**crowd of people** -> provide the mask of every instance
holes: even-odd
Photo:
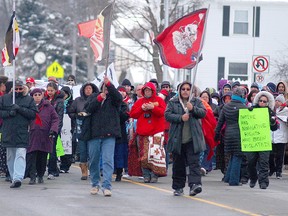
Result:
[[[82,85],[79,97],[73,99],[73,89],[70,88],[76,84],[75,76],[70,75],[65,86],[60,85],[55,77],[49,77],[46,88],[37,88],[33,77],[28,77],[25,84],[20,80],[16,80],[14,85],[4,76],[0,76],[0,116],[1,134],[0,157],[0,176],[11,182],[10,188],[20,188],[24,178],[30,178],[29,184],[44,184],[44,176],[47,171],[47,180],[53,180],[62,173],[68,173],[72,163],[78,162],[81,170],[81,180],[91,180],[90,194],[95,195],[102,191],[105,197],[112,196],[112,180],[119,182],[125,176],[141,176],[144,183],[156,183],[167,175],[168,165],[172,162],[172,187],[175,196],[183,196],[186,179],[190,190],[189,195],[194,196],[202,192],[202,176],[219,168],[223,174],[223,181],[234,187],[249,183],[252,189],[258,181],[260,189],[266,189],[269,185],[269,177],[275,174],[277,179],[282,179],[283,164],[288,162],[285,152],[288,139],[287,109],[288,90],[285,82],[274,83],[270,82],[261,89],[256,82],[249,87],[237,81],[220,80],[217,91],[213,88],[207,88],[202,91],[196,86],[186,81],[179,84],[175,91],[169,81],[163,81],[160,85],[155,78],[134,87],[127,78],[116,88],[106,75],[99,87],[89,81]],[[271,150],[243,151],[241,145],[241,133],[239,123],[240,109],[255,110],[266,108],[269,126],[271,132]],[[59,155],[57,151],[65,114],[70,117],[72,153]],[[13,102],[13,90],[16,95]]]

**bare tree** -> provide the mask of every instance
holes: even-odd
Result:
[[[134,41],[141,47],[146,50],[150,57],[148,61],[153,64],[158,80],[161,81],[163,80],[162,66],[159,57],[159,52],[158,47],[154,44],[153,39],[164,30],[164,0],[153,0],[137,1],[136,4],[128,0],[117,1],[117,5],[116,9],[118,17],[114,22],[114,26],[116,26],[123,32],[125,36],[130,38]],[[170,0],[169,11],[169,23],[173,23],[177,19],[190,12],[194,10],[201,5],[199,0],[188,0],[184,1],[178,0]],[[149,40],[145,40],[145,36],[149,35]],[[127,19],[132,24],[127,26]]]

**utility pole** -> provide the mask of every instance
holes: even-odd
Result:
[[[165,22],[164,23],[164,27],[167,28],[169,24],[169,0],[164,0],[164,11],[165,9],[164,18]],[[167,81],[168,81],[168,67],[167,65],[163,65],[163,80],[160,82]]]

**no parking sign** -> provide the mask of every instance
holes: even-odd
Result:
[[[253,73],[258,73],[269,72],[269,56],[259,55],[255,56],[253,56],[252,65],[252,69]]]

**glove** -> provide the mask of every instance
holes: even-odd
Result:
[[[11,110],[10,112],[9,110],[9,116],[13,117],[17,115],[15,114],[17,114],[15,110]]]
[[[271,117],[270,119],[270,123],[271,125],[275,125],[276,121],[275,117]]]
[[[253,107],[249,107],[248,109],[249,111],[253,111]]]
[[[49,138],[53,138],[53,139],[57,137],[55,136],[59,135],[54,131],[50,131],[49,134]]]
[[[17,104],[13,104],[11,107],[12,110],[18,111],[20,108],[21,107]]]

